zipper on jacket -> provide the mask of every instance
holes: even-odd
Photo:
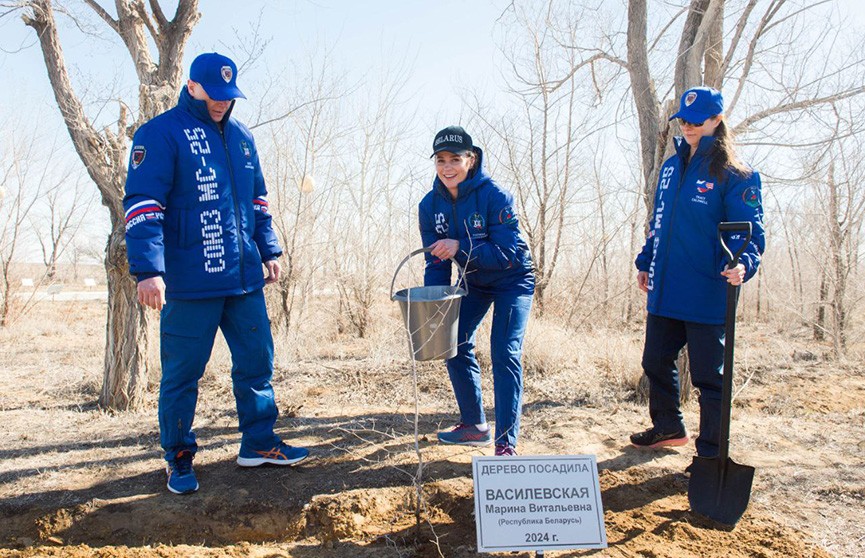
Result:
[[[454,225],[453,230],[454,228],[453,235],[450,235],[451,231],[449,228],[449,238],[458,240],[459,231],[455,229],[457,229],[458,225],[457,216],[457,203],[456,199],[452,199],[451,203],[452,207],[452,214]]]
[[[668,270],[669,256],[669,249],[673,227],[675,212],[680,193],[681,187],[684,181],[688,167],[690,167],[694,157],[691,157],[687,165],[683,167],[680,176],[675,193],[671,210],[670,215],[668,230],[665,241],[664,259],[664,263],[662,275],[659,285],[660,289],[656,301],[656,307],[660,310],[663,291],[663,287]]]
[[[235,211],[235,216],[234,216],[237,234],[237,242],[239,251],[240,265],[240,279],[241,289],[243,294],[247,293],[245,282],[244,253],[242,238],[243,233],[242,226],[240,219],[240,212],[239,201],[230,156],[224,129],[217,122],[216,125],[219,130],[226,156],[227,165],[229,170],[230,183]]]

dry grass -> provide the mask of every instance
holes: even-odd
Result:
[[[758,467],[752,507],[755,526],[777,529],[767,518],[803,532],[838,556],[861,556],[863,532],[858,518],[863,496],[861,431],[865,428],[861,361],[828,362],[832,347],[811,341],[808,327],[792,328],[780,334],[770,325],[745,323],[737,331],[737,397],[734,415],[735,459]],[[0,358],[5,387],[0,393],[0,411],[6,427],[3,497],[16,505],[35,506],[37,500],[67,507],[83,498],[104,498],[101,487],[129,488],[124,478],[136,479],[135,491],[162,492],[155,391],[150,391],[141,409],[128,413],[105,413],[95,406],[101,380],[105,306],[103,302],[58,303],[43,303],[13,327],[0,330]],[[314,447],[321,461],[290,479],[302,482],[285,493],[330,491],[337,494],[349,479],[364,486],[388,464],[408,468],[412,458],[404,454],[414,407],[406,342],[397,305],[383,299],[375,308],[376,323],[365,340],[338,333],[332,314],[313,306],[307,320],[294,332],[275,331],[276,369],[274,384],[282,414],[277,428],[292,441]],[[640,323],[617,328],[596,324],[579,331],[568,331],[553,318],[531,318],[524,351],[526,394],[520,448],[527,454],[593,453],[609,472],[632,475],[634,504],[612,501],[614,515],[635,506],[635,528],[651,533],[643,519],[659,515],[641,508],[648,479],[674,478],[690,458],[687,450],[644,457],[625,448],[628,433],[648,422],[645,406],[631,401],[638,376],[644,326]],[[238,439],[227,347],[219,335],[201,390],[196,425],[205,449],[200,456],[210,488],[220,474],[232,488],[239,474],[232,465]],[[459,477],[452,460],[468,461],[473,453],[460,453],[433,444],[435,429],[448,426],[456,410],[444,365],[436,361],[418,364],[422,438],[435,475]],[[492,379],[489,370],[489,320],[477,335],[486,401],[491,416]],[[400,434],[400,444],[384,440],[368,447],[351,436],[359,430]],[[684,408],[688,426],[696,426],[696,400]],[[347,451],[363,454],[382,467],[361,466]],[[687,504],[675,501],[663,514]],[[342,458],[350,461],[334,475]],[[160,511],[172,502],[159,500]]]

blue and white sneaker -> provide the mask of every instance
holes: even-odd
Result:
[[[473,425],[458,423],[452,430],[445,432],[439,432],[437,435],[438,440],[443,443],[448,444],[474,446],[489,446],[492,442],[492,434],[491,429],[482,431]]]
[[[305,459],[309,454],[309,450],[301,447],[294,447],[282,442],[277,446],[261,450],[255,450],[242,443],[240,451],[237,460],[237,464],[243,467],[256,467],[265,464],[270,464],[284,466],[289,466],[294,465]]]
[[[196,478],[192,467],[193,455],[189,450],[181,450],[176,455],[173,461],[169,461],[166,466],[167,478],[167,487],[173,494],[187,494],[196,492],[199,488],[199,484]]]

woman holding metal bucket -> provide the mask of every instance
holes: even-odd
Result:
[[[462,301],[459,314],[457,355],[445,361],[460,412],[459,423],[450,430],[438,433],[438,438],[441,443],[477,446],[495,445],[495,455],[515,455],[519,430],[523,389],[521,358],[524,334],[530,312],[535,282],[530,253],[520,232],[511,194],[499,187],[484,170],[482,150],[473,144],[470,136],[461,126],[450,126],[436,134],[433,145],[436,174],[432,189],[419,204],[419,224],[423,244],[432,250],[426,254],[425,285],[448,285],[451,280],[451,258],[464,267],[468,294]],[[475,353],[477,328],[492,305],[493,309],[490,352],[494,384],[495,427],[494,434],[486,421],[481,390],[481,373]]]
[[[737,157],[723,113],[723,99],[720,92],[708,87],[694,87],[683,93],[678,111],[670,119],[678,118],[684,136],[676,138],[676,152],[662,165],[655,197],[654,213],[646,243],[636,259],[638,287],[648,295],[646,334],[642,365],[649,380],[650,391],[649,404],[652,427],[629,437],[634,446],[645,448],[686,445],[689,441],[679,404],[680,386],[676,361],[679,351],[687,343],[692,382],[700,391],[700,423],[696,446],[698,457],[714,457],[718,455],[725,331],[726,284],[739,285],[756,274],[765,247],[760,175]],[[718,224],[725,221],[750,221],[753,233],[736,267],[728,269],[718,237]],[[724,239],[734,252],[742,245],[741,235],[732,235]]]

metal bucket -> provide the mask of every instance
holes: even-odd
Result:
[[[414,359],[420,361],[452,358],[457,354],[457,333],[461,298],[469,293],[458,285],[464,274],[464,269],[455,261],[460,270],[456,286],[422,286],[403,289],[394,293],[393,289],[397,274],[403,265],[413,256],[429,251],[428,247],[416,250],[404,258],[395,271],[391,287],[391,299],[399,302]]]

